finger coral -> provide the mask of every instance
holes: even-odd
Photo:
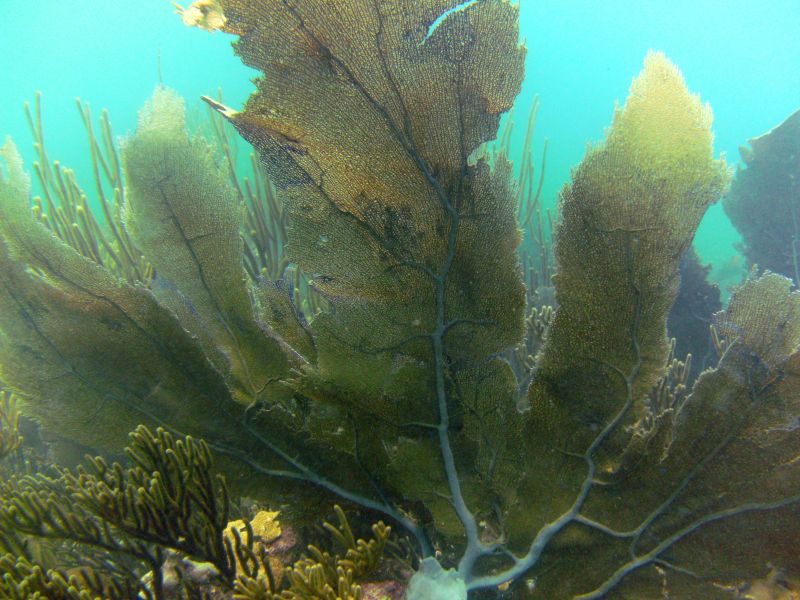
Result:
[[[377,573],[391,530],[380,521],[373,525],[373,540],[356,539],[341,507],[335,507],[339,525],[323,524],[335,542],[341,546],[341,553],[331,554],[312,545],[308,548],[314,559],[301,559],[288,566],[286,557],[272,550],[283,534],[274,512],[261,511],[252,519],[228,520],[229,500],[224,480],[211,474],[212,455],[206,443],[189,438],[177,439],[162,429],[152,432],[142,426],[130,434],[130,443],[126,450],[130,465],[109,464],[99,456],[89,459],[75,471],[62,470],[55,479],[42,474],[24,477],[14,475],[4,482],[0,504],[0,564],[3,569],[0,590],[6,598],[91,598],[100,597],[189,598],[211,590],[241,598],[324,598],[332,600],[360,598],[361,588],[358,581]],[[80,560],[96,562],[96,566],[46,568],[36,562],[31,538],[62,545],[61,554],[72,544],[82,549]],[[23,536],[30,541],[14,546]],[[144,577],[142,567],[151,569]]]

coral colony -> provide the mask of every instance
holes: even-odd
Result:
[[[47,156],[40,99],[28,113],[39,159],[32,167],[38,196],[11,140],[3,147],[0,183],[0,378],[4,387],[0,424],[3,482],[0,488],[0,593],[9,598],[188,597],[316,599],[599,598],[725,598],[750,586],[789,588],[798,566],[800,299],[787,276],[797,277],[796,227],[778,250],[765,248],[763,230],[744,235],[747,260],[783,274],[753,272],[723,309],[690,245],[706,209],[726,193],[732,172],[713,155],[712,110],[688,90],[679,70],[661,53],[651,51],[602,142],[590,148],[561,193],[556,220],[539,205],[543,170],[531,159],[532,111],[521,169],[509,161],[510,127],[497,131],[521,87],[525,50],[518,42],[518,8],[503,0],[452,2],[218,0],[179,8],[185,24],[236,34],[235,53],[261,73],[256,91],[240,111],[208,97],[210,138],[187,131],[183,99],[161,86],[143,108],[136,132],[118,146],[105,113],[96,126],[87,106],[78,103],[88,134],[96,190],[83,191],[72,172]],[[773,172],[798,167],[781,157],[798,143],[797,116],[752,145],[747,168],[738,172],[725,209],[759,227],[754,202]],[[99,456],[57,467],[41,453],[47,447]],[[251,162],[238,158],[237,131],[257,152]],[[797,189],[776,200],[792,215],[797,209]],[[704,318],[680,320],[689,307]]]

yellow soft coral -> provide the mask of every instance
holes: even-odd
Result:
[[[279,512],[261,510],[249,521],[254,536],[256,548],[265,548],[280,537],[283,532],[278,520]],[[229,522],[224,532],[225,537],[234,543],[235,529],[241,539],[246,539],[246,523],[242,519]],[[283,578],[284,567],[280,557],[271,555],[267,558],[275,585],[280,585]],[[237,574],[244,571],[237,558]],[[266,577],[265,572],[261,575]]]
[[[277,518],[280,512],[274,511],[259,511],[250,522],[254,535],[263,543],[269,543],[275,541],[283,533]],[[236,528],[244,537],[246,528],[245,521],[241,519],[229,522],[224,535],[233,538],[232,528]]]

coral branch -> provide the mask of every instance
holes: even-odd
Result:
[[[778,501],[766,503],[750,503],[706,515],[660,542],[655,548],[643,555],[635,557],[616,570],[604,583],[592,591],[575,596],[575,600],[598,600],[604,597],[614,589],[629,574],[656,561],[665,552],[679,542],[705,525],[750,512],[773,510],[791,505],[800,501],[800,495],[794,495]]]

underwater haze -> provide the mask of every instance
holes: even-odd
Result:
[[[790,600],[800,594],[800,0],[519,0],[140,0],[0,0],[0,572],[0,598],[220,599],[225,600]]]
[[[662,50],[680,66],[689,84],[714,110],[715,151],[726,155],[732,165],[739,160],[738,146],[779,124],[800,105],[800,5],[793,0],[770,0],[766,2],[698,0],[657,1],[521,0],[520,33],[528,48],[525,83],[516,104],[518,113],[525,115],[535,94],[541,102],[535,146],[538,152],[545,137],[549,139],[549,160],[543,191],[544,202],[554,205],[559,190],[582,157],[586,144],[601,140],[615,102],[622,103],[631,80],[648,49]],[[118,135],[133,130],[137,111],[159,81],[159,61],[162,81],[192,102],[202,95],[214,95],[220,87],[229,106],[240,106],[254,89],[249,80],[258,75],[233,56],[230,36],[177,27],[178,18],[167,0],[146,0],[138,3],[86,1],[32,3],[24,0],[2,0],[8,18],[0,37],[0,68],[4,83],[0,92],[0,133],[14,137],[28,165],[34,156],[21,105],[42,91],[50,153],[81,174],[88,173],[83,141],[85,135],[73,100],[79,96],[96,110],[108,109]],[[720,282],[724,294],[746,274],[747,267],[733,247],[740,239],[718,204],[709,210],[694,241],[703,260],[712,264],[712,278]],[[523,144],[524,128],[517,128],[513,144]]]

